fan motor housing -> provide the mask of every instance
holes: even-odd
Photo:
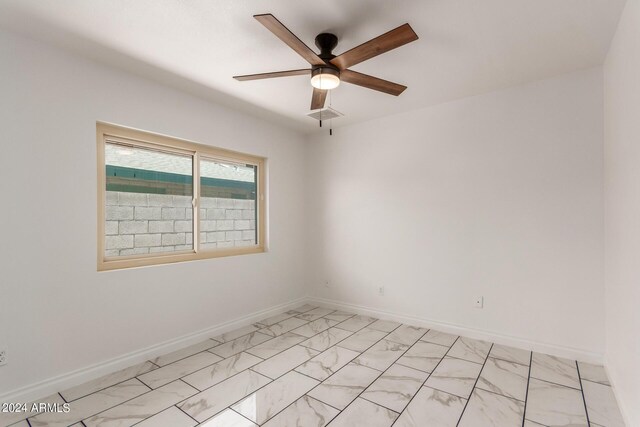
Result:
[[[312,68],[311,75],[312,77],[318,74],[329,74],[334,75],[339,78],[340,78],[340,73],[339,69],[331,64],[326,64],[328,65],[323,65],[313,66]]]

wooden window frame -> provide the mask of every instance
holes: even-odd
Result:
[[[211,146],[172,137],[101,122],[97,122],[97,231],[97,271],[104,271],[189,261],[266,252],[266,196],[265,192],[266,174],[265,168],[266,158]],[[119,142],[142,148],[150,148],[174,154],[193,156],[193,249],[176,253],[165,253],[112,257],[105,257],[105,228],[106,200],[105,145],[108,141]],[[208,160],[218,160],[257,166],[257,203],[256,207],[257,215],[256,223],[258,240],[256,245],[206,250],[199,250],[200,206],[200,156]]]

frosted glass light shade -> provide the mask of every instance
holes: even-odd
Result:
[[[311,81],[311,85],[315,88],[323,90],[328,90],[333,89],[339,86],[340,82],[340,78],[336,75],[327,73],[319,73],[312,76]]]

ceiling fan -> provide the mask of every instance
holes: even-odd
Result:
[[[313,88],[311,106],[312,110],[323,108],[325,103],[328,90],[337,87],[342,81],[397,96],[405,90],[405,86],[351,70],[347,68],[418,39],[418,37],[409,24],[405,24],[375,38],[337,56],[331,53],[338,43],[338,38],[332,33],[322,33],[315,37],[315,44],[321,50],[319,55],[312,50],[271,14],[260,14],[253,17],[306,60],[312,68],[237,76],[233,78],[242,81],[302,75],[310,75]]]

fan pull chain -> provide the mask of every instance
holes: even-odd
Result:
[[[332,108],[332,90],[329,90],[329,107]],[[330,126],[329,133],[331,137],[333,135],[332,130],[332,118],[330,118]]]
[[[322,127],[322,108],[320,111],[320,115],[319,126]],[[322,74],[320,74],[320,85],[322,88]]]

